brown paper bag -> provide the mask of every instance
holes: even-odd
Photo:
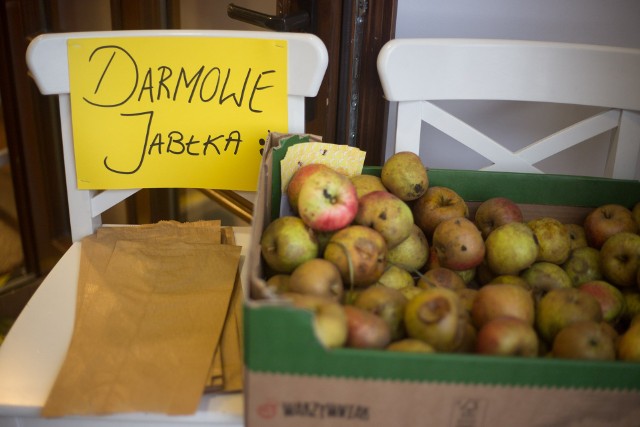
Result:
[[[112,241],[91,236],[84,241],[81,268],[86,282],[77,313],[76,324],[67,356],[42,412],[42,416],[58,416],[76,414],[106,414],[120,412],[154,412],[170,414],[191,414],[197,409],[215,348],[219,342],[238,268],[240,248],[235,246],[200,243],[188,243],[165,237]]]

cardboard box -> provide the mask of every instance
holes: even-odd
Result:
[[[281,202],[278,165],[287,147],[278,148],[276,139],[269,144],[263,162],[252,230],[252,245],[248,259],[252,296],[245,303],[246,382],[245,418],[248,426],[412,426],[421,425],[454,427],[538,426],[640,426],[640,364],[619,361],[611,362],[576,361],[542,358],[497,357],[462,354],[415,354],[353,349],[326,350],[314,337],[310,313],[293,308],[276,300],[261,300],[265,287],[260,257],[259,239],[263,229],[279,212]],[[500,195],[511,198],[520,204],[527,219],[542,216],[553,216],[565,222],[581,221],[591,208],[606,203],[619,203],[630,206],[640,199],[640,182],[565,176],[443,170],[429,170],[430,184],[452,187],[467,200],[472,209],[487,198]],[[365,173],[379,174],[381,168],[366,168]]]

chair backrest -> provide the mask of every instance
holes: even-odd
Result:
[[[326,48],[320,39],[311,34],[256,31],[178,30],[144,30],[140,31],[88,32],[47,34],[36,37],[29,45],[26,55],[28,67],[41,93],[47,95],[58,95],[59,99],[64,162],[72,237],[75,242],[91,234],[102,224],[101,213],[133,194],[139,190],[118,190],[100,191],[78,190],[76,183],[76,175],[73,146],[70,104],[70,88],[67,49],[67,40],[77,38],[142,37],[212,37],[282,39],[288,40],[288,131],[294,133],[304,133],[305,124],[304,101],[306,97],[316,96],[328,65],[328,56]]]
[[[592,137],[608,132],[612,135],[603,176],[626,179],[637,179],[640,143],[640,50],[636,49],[567,43],[478,39],[395,39],[385,44],[378,57],[378,70],[386,100],[398,103],[394,151],[412,151],[419,154],[423,121],[459,142],[493,163],[485,170],[541,173],[537,163]],[[444,100],[520,101],[602,107],[596,114],[515,151],[506,148],[485,134],[437,105]]]

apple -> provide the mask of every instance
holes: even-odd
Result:
[[[389,265],[379,279],[377,283],[383,286],[395,289],[399,289],[403,288],[407,286],[415,286],[415,280],[411,273],[403,268],[399,267],[395,265]]]
[[[534,325],[535,309],[535,304],[534,299],[531,293],[520,286],[508,284],[490,284],[479,288],[472,305],[471,310],[471,317],[475,326],[479,329],[483,327],[486,323],[493,319],[506,316],[518,318],[530,325]]]
[[[404,287],[399,289],[399,290],[405,297],[408,301],[410,300],[417,295],[423,292],[424,290],[415,286],[408,286]]]
[[[329,298],[337,302],[341,302],[344,292],[344,285],[339,271],[333,263],[322,258],[316,258],[306,261],[294,269],[290,276],[288,288],[292,292],[322,296]]]
[[[478,289],[470,288],[466,288],[458,289],[454,290],[460,299],[463,306],[467,312],[471,319],[471,313],[474,301],[478,293]]]
[[[471,220],[463,217],[457,217],[444,220],[438,224],[433,233],[432,242],[432,246],[435,250],[438,258],[439,264],[443,267],[459,271],[473,268],[480,264],[483,260],[485,255],[485,244],[480,231]]]
[[[414,221],[423,231],[428,238],[431,237],[437,225],[445,219],[463,217],[467,217],[469,213],[468,206],[462,197],[453,190],[449,188],[441,186],[434,186],[428,188],[424,194],[414,202],[413,209]]]
[[[486,261],[488,266],[495,275],[519,275],[520,272],[533,264],[536,260],[538,256],[538,247],[533,230],[527,224],[516,222],[512,222],[501,226],[493,230],[485,240],[486,254]]]
[[[416,283],[416,286],[423,289],[427,289],[437,287],[444,287],[455,291],[466,288],[466,284],[460,275],[456,272],[450,269],[443,267],[436,267],[438,268],[431,269],[427,271],[419,277]]]
[[[422,340],[429,344],[437,351],[452,351],[461,344],[467,323],[467,314],[457,294],[452,290],[444,288],[432,288],[422,291],[409,300],[405,309],[404,322],[408,337]]]
[[[360,197],[358,210],[353,223],[370,227],[376,230],[385,238],[388,248],[393,248],[406,239],[411,233],[414,225],[413,216],[411,209],[404,201],[391,193],[386,191],[374,191]]]
[[[626,323],[630,323],[634,319],[640,315],[640,290],[631,288],[622,288],[622,292],[625,302],[625,309],[623,315],[623,319]]]
[[[587,240],[590,246],[599,249],[609,237],[617,233],[625,231],[626,232],[637,233],[639,227],[633,217],[632,211],[623,205],[615,204],[605,204],[594,209],[588,214],[583,223],[584,228]]]
[[[266,280],[266,286],[269,291],[275,294],[281,294],[289,291],[289,286],[290,274],[278,273],[273,275]]]
[[[531,291],[532,289],[530,285],[522,276],[510,275],[500,275],[492,278],[487,284],[510,284],[522,287],[527,290]]]
[[[629,327],[621,336],[617,344],[617,357],[621,360],[635,362],[640,362],[640,322],[636,322]]]
[[[594,280],[583,283],[578,286],[578,290],[591,294],[599,303],[601,308],[604,321],[614,325],[618,322],[625,312],[625,299],[621,291],[616,287],[605,281],[599,280]]]
[[[319,173],[328,172],[330,173],[334,171],[327,165],[318,163],[310,163],[302,166],[294,172],[286,188],[286,192],[289,203],[294,213],[298,213],[298,198],[300,190],[304,182],[311,178],[314,174]]]
[[[308,225],[315,230],[322,232],[336,231],[349,225],[356,216],[358,208],[358,199],[355,187],[349,178],[329,168],[317,172],[307,178],[301,185],[297,200],[297,209],[299,217]]]
[[[574,286],[589,281],[602,279],[602,272],[600,266],[600,254],[599,250],[589,246],[584,246],[576,248],[572,251],[568,259],[562,265],[562,267],[569,276]]]
[[[314,233],[299,217],[291,216],[284,216],[274,219],[265,229],[262,234],[260,243],[262,256],[266,264],[275,271],[281,273],[290,273],[299,265],[306,261],[318,257],[318,243]]]
[[[564,226],[568,231],[571,243],[571,249],[572,251],[578,248],[588,246],[586,235],[584,228],[581,224],[570,223],[568,224],[564,224]]]
[[[546,293],[539,301],[536,308],[535,325],[540,335],[547,343],[552,344],[559,331],[570,324],[578,321],[589,320],[598,322],[602,322],[602,311],[599,303],[593,296],[576,288],[571,288],[553,289]]]
[[[422,196],[428,189],[429,183],[427,171],[419,156],[413,152],[404,151],[397,152],[390,156],[383,165],[381,171],[381,180],[384,186],[392,193],[404,201],[410,201],[415,200]]]
[[[388,262],[411,272],[420,271],[428,261],[430,248],[426,237],[424,233],[417,225],[413,224],[409,236],[397,245],[392,248],[388,249]]]
[[[603,323],[591,320],[584,320],[572,323],[562,328],[554,338],[551,350],[553,357],[568,359],[597,360],[615,360],[616,356],[615,342],[610,332]]]
[[[568,230],[558,219],[547,217],[532,219],[527,223],[534,233],[539,247],[537,261],[544,261],[559,264],[564,263],[570,255],[571,247],[571,241]]]
[[[559,265],[549,262],[544,262],[540,261],[535,263],[531,266],[521,273],[521,277],[527,282],[536,300],[552,289],[567,288],[571,288],[573,284],[568,274]]]
[[[366,310],[351,305],[347,305],[343,307],[347,318],[348,334],[346,344],[347,347],[364,349],[384,349],[391,341],[391,332],[387,323],[380,317]]]
[[[421,340],[412,338],[403,338],[405,339],[398,340],[391,343],[386,347],[386,350],[391,351],[399,352],[420,353],[434,353],[436,352],[434,348],[425,342]]]
[[[513,200],[505,197],[493,197],[482,202],[477,209],[474,218],[475,223],[485,240],[492,230],[502,225],[511,222],[523,222],[523,215],[521,209]]]
[[[536,332],[531,324],[519,318],[506,316],[493,319],[482,326],[478,331],[475,352],[480,354],[508,356],[536,357],[538,354],[538,337]]]
[[[360,198],[366,194],[375,191],[388,191],[381,181],[380,177],[374,175],[362,174],[350,177],[351,182],[354,184],[358,198]]]
[[[353,302],[354,306],[368,311],[380,317],[386,322],[389,327],[392,340],[397,340],[403,338],[405,333],[404,324],[404,313],[408,300],[399,290],[394,289],[380,285],[373,285],[361,291]]]
[[[600,257],[602,274],[607,281],[616,286],[621,287],[631,287],[637,285],[637,273],[640,266],[640,235],[629,232],[618,232],[607,239],[602,246],[600,250]]]
[[[632,211],[632,216],[637,225],[638,229],[640,229],[640,201],[633,206]]]
[[[342,347],[346,344],[348,336],[348,326],[346,314],[342,305],[330,299],[313,295],[309,295],[293,293],[284,293],[283,298],[290,300],[293,306],[311,311],[313,314],[313,328],[317,338],[322,345],[327,348],[337,348]]]
[[[323,258],[332,262],[337,266],[341,274],[345,286],[363,287],[377,282],[384,272],[386,267],[387,248],[385,239],[381,234],[372,228],[359,225],[350,225],[334,233],[324,251]]]

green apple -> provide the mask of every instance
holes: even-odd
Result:
[[[403,288],[407,286],[415,286],[415,280],[411,273],[404,269],[394,265],[389,265],[379,279],[377,283],[384,286],[395,289],[399,289]]]
[[[638,362],[640,362],[640,322],[635,322],[622,334],[617,344],[617,355],[620,360]]]
[[[606,325],[601,322],[590,320],[582,320],[570,324],[562,328],[557,334],[554,339],[551,351],[553,357],[568,359],[601,360],[615,360],[616,356],[615,342]]]
[[[319,248],[315,233],[300,218],[293,216],[285,216],[274,219],[264,230],[262,234],[260,243],[262,256],[267,265],[276,272],[283,273],[290,273],[299,265],[306,261],[317,257]]]
[[[561,264],[565,262],[569,256],[571,249],[571,241],[568,230],[560,221],[554,218],[546,217],[530,220],[528,224],[535,234],[539,249],[537,261],[543,261],[557,264]]]
[[[437,287],[444,287],[455,291],[461,289],[465,289],[466,285],[463,279],[459,274],[452,270],[444,267],[439,267],[428,270],[417,279],[416,286],[423,289],[427,289]]]
[[[405,334],[404,323],[404,313],[408,300],[399,290],[394,289],[380,285],[373,285],[361,291],[353,303],[354,306],[361,308],[379,316],[388,324],[392,340],[397,340],[403,338]]]
[[[584,228],[581,224],[569,223],[564,225],[567,230],[568,231],[571,243],[571,249],[572,251],[578,248],[588,246],[586,235]]]
[[[595,280],[601,280],[603,276],[600,266],[600,254],[599,250],[588,246],[583,246],[572,250],[570,255],[566,262],[562,264],[562,267],[569,276],[574,286],[578,285],[585,282]]]
[[[600,257],[602,274],[607,281],[616,286],[621,287],[634,287],[637,283],[637,272],[640,267],[640,235],[629,232],[620,232],[611,236],[605,241],[600,250]]]
[[[523,222],[523,215],[521,209],[513,200],[503,197],[493,197],[482,202],[478,207],[474,216],[474,222],[482,234],[485,239],[494,229],[504,224],[511,222]]]
[[[539,301],[536,308],[535,325],[541,337],[549,344],[553,343],[556,336],[560,330],[572,323],[584,320],[589,320],[598,322],[602,322],[602,310],[596,298],[589,294],[573,287],[569,288],[553,289],[546,293]]]
[[[485,241],[486,253],[486,262],[491,271],[496,275],[519,275],[520,272],[533,264],[536,260],[538,256],[538,247],[533,230],[526,224],[517,222],[513,222],[501,226],[492,231]]]

